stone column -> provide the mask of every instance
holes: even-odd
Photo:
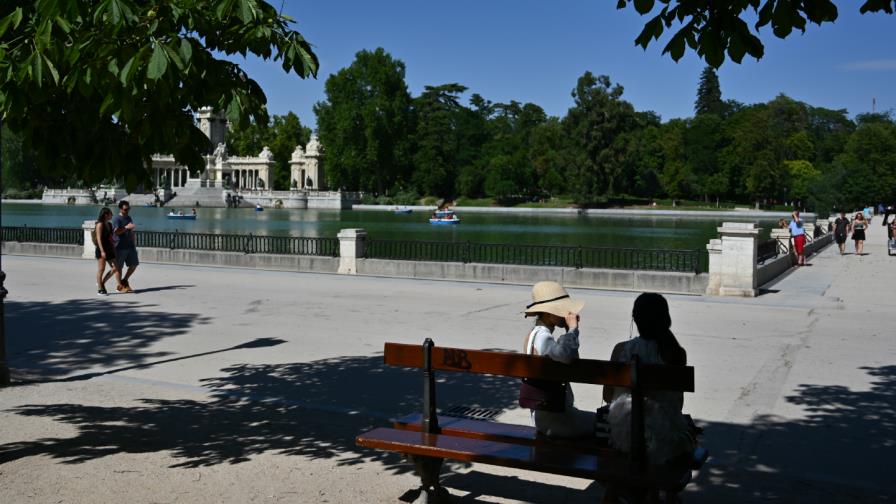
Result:
[[[95,259],[95,247],[91,238],[91,234],[94,229],[96,224],[94,220],[86,220],[82,222],[83,236],[83,247],[82,258],[89,259]]]
[[[808,244],[814,240],[814,235],[816,224],[814,220],[812,221],[807,221],[803,223],[806,236],[806,243]]]
[[[758,291],[757,260],[757,252],[758,244],[757,237],[759,232],[754,223],[737,223],[725,222],[722,227],[717,228],[722,242],[719,295],[726,296],[755,297]]]
[[[709,280],[706,291],[706,295],[719,295],[721,283],[721,263],[722,243],[722,239],[711,239],[706,247],[708,252]]]
[[[342,229],[337,235],[340,245],[340,261],[338,271],[339,274],[348,274],[353,275],[357,274],[357,260],[365,256],[367,231],[363,229]]]
[[[777,240],[778,244],[777,246],[779,255],[790,255],[791,251],[791,238],[789,229],[784,229],[776,228],[771,230],[770,238]]]

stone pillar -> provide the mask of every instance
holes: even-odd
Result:
[[[706,247],[708,252],[709,280],[706,291],[706,295],[719,295],[721,283],[721,263],[722,243],[722,239],[711,239]]]
[[[813,221],[807,221],[803,223],[806,236],[806,243],[808,244],[814,240],[814,233],[815,231],[816,223],[813,219]]]
[[[720,280],[719,295],[726,296],[755,297],[758,291],[757,261],[758,243],[757,237],[759,232],[754,223],[736,223],[726,222],[717,229],[721,236],[721,261],[719,274]]]
[[[94,220],[86,220],[82,222],[83,236],[83,247],[82,258],[89,259],[95,259],[95,247],[91,238],[91,234],[94,229],[96,224]]]
[[[337,235],[340,245],[340,261],[338,271],[339,274],[349,274],[353,275],[357,274],[357,259],[365,257],[367,232],[363,229],[342,229]]]
[[[784,229],[776,228],[771,230],[770,237],[778,242],[777,246],[779,255],[790,255],[791,251],[791,238],[789,229]]]

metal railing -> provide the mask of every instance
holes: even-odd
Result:
[[[82,245],[84,239],[83,230],[78,228],[46,228],[22,226],[18,227],[4,227],[2,229],[2,240],[6,242],[31,242],[36,243],[59,244]]]
[[[707,270],[705,254],[697,250],[645,249],[531,245],[460,242],[440,242],[385,240],[368,240],[364,257],[382,259],[501,264],[566,267],[668,271],[697,273]]]
[[[253,253],[258,253],[336,257],[339,255],[339,239],[331,238],[276,236],[237,235],[171,232],[161,231],[141,231],[137,235],[138,246],[173,249]],[[2,239],[6,241],[83,245],[83,230],[75,228],[54,228],[2,227]]]
[[[279,254],[290,255],[305,255],[337,257],[339,250],[338,239],[334,238],[277,236],[215,234],[149,231],[140,231],[137,237],[138,246],[174,249],[231,252]]]
[[[777,239],[770,239],[761,242],[758,244],[757,259],[757,264],[762,264],[771,259],[779,257],[779,245]]]

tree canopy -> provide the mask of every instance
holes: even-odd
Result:
[[[326,147],[328,182],[330,186],[382,192],[393,187],[398,180],[406,180],[407,170],[410,165],[410,112],[411,100],[405,81],[405,64],[393,58],[380,47],[374,51],[359,51],[351,65],[328,77],[325,84],[326,99],[314,106],[321,143]]]
[[[896,124],[888,114],[865,114],[851,120],[846,110],[820,109],[781,94],[769,102],[746,105],[722,98],[721,86],[713,68],[704,69],[696,86],[695,116],[663,122],[655,112],[638,110],[624,98],[624,88],[606,76],[585,72],[572,88],[573,106],[561,117],[551,117],[535,103],[495,103],[457,83],[426,86],[417,97],[410,97],[404,82],[404,64],[381,51],[359,53],[355,62],[327,81],[328,100],[317,108],[327,174],[332,186],[366,190],[409,203],[420,196],[491,198],[505,204],[559,196],[583,205],[603,205],[616,198],[665,198],[771,204],[789,203],[825,210],[835,206],[864,205],[896,193],[896,161],[891,155],[896,137]],[[388,114],[377,113],[376,104],[389,104]],[[371,136],[379,127],[389,135]]]
[[[0,3],[0,112],[4,125],[22,134],[25,150],[35,153],[37,166],[50,178],[72,177],[89,182],[111,179],[123,180],[130,189],[149,179],[149,167],[153,153],[173,153],[177,162],[196,172],[205,166],[201,156],[210,143],[194,124],[193,112],[204,105],[225,111],[230,122],[243,126],[251,121],[267,125],[266,98],[261,88],[237,64],[222,56],[254,56],[279,61],[283,69],[303,78],[317,74],[318,60],[307,41],[291,27],[292,20],[263,0],[157,0],[142,2],[131,0],[11,0]]]
[[[796,29],[805,33],[808,23],[821,24],[835,21],[839,14],[837,6],[832,0],[738,0],[717,2],[681,0],[617,0],[617,9],[626,9],[631,5],[641,16],[651,16],[634,42],[645,49],[655,40],[660,39],[666,30],[674,31],[662,50],[678,62],[688,47],[710,65],[717,68],[728,58],[739,64],[746,54],[760,60],[766,48],[758,36],[760,29],[770,25],[774,36],[785,39]],[[882,12],[893,14],[896,0],[865,0],[848,4],[851,9],[858,4],[861,14]],[[747,22],[755,20],[752,27]]]

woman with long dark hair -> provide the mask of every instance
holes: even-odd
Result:
[[[681,366],[687,365],[687,354],[671,331],[671,320],[668,304],[664,297],[655,293],[643,293],[635,300],[632,313],[633,322],[638,331],[638,336],[617,344],[613,350],[611,360],[627,362],[636,354],[642,364],[659,364]],[[674,391],[646,391],[645,396],[645,428],[647,432],[647,452],[650,463],[661,463],[691,453],[695,446],[695,440],[687,417],[682,414],[683,402],[683,393]],[[624,451],[630,450],[630,422],[631,398],[628,389],[605,387],[603,393],[604,400],[610,403],[609,421],[612,445]]]
[[[95,257],[97,260],[97,271],[96,278],[98,295],[107,295],[108,293],[105,287],[105,282],[114,274],[119,283],[121,275],[115,261],[115,247],[112,241],[112,227],[110,221],[113,216],[112,212],[109,208],[105,207],[100,211],[98,218],[95,222],[95,227],[92,233],[95,246]],[[107,263],[111,271],[104,275]]]
[[[863,255],[864,247],[864,242],[866,238],[866,229],[868,226],[868,222],[863,212],[857,212],[851,226],[852,237],[855,243],[856,255],[861,256]]]

